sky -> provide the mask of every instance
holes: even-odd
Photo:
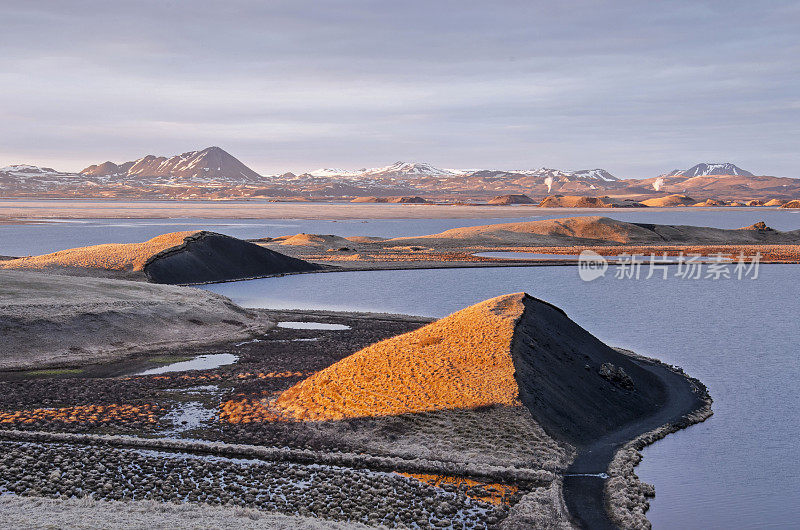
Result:
[[[38,1],[0,0],[0,164],[29,163],[71,172],[107,160],[122,162],[148,154],[171,155],[217,144],[260,173],[300,172],[325,167],[353,169],[387,165],[399,160],[425,162],[444,168],[605,168],[620,177],[646,177],[703,162],[732,162],[757,174],[800,177],[800,1],[522,1],[236,0]]]

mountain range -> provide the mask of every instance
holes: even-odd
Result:
[[[604,169],[565,170],[550,168],[510,170],[490,169],[443,169],[424,163],[402,161],[386,166],[353,170],[327,168],[301,173],[261,176],[218,146],[167,157],[148,155],[136,160],[119,163],[109,161],[89,166],[77,173],[61,172],[54,169],[29,165],[14,165],[0,168],[0,194],[9,197],[59,196],[64,197],[240,198],[257,197],[349,198],[363,196],[417,195],[464,200],[471,198],[483,199],[497,195],[518,194],[543,197],[551,194],[612,196],[642,199],[676,193],[696,195],[700,198],[750,199],[767,197],[789,199],[800,196],[800,179],[756,175],[731,163],[701,163],[684,170],[674,170],[649,179],[620,179]]]

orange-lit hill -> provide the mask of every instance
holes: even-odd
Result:
[[[657,409],[665,398],[664,390],[657,377],[634,362],[627,356],[607,346],[567,317],[564,312],[548,303],[520,292],[491,299],[457,312],[415,331],[376,343],[319,372],[282,393],[273,404],[275,412],[287,419],[316,421],[385,416],[458,409],[473,409],[490,405],[525,406],[550,436],[576,444],[585,443]]]
[[[304,420],[332,420],[357,417],[394,415],[445,409],[472,408],[494,404],[520,405],[510,348],[516,322],[524,310],[522,292],[488,300],[460,311],[417,330],[376,343],[348,357],[287,390],[278,398],[276,405],[285,415]]]
[[[0,268],[10,269],[63,271],[77,274],[122,277],[130,279],[146,279],[155,283],[184,284],[231,280],[284,273],[311,271],[321,267],[302,260],[290,257],[249,242],[221,234],[207,231],[185,231],[164,234],[141,243],[115,244],[105,244],[64,250],[49,254],[0,261]]]

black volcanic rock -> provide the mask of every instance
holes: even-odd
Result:
[[[584,445],[642,417],[650,414],[667,400],[666,389],[658,377],[634,363],[631,358],[606,345],[570,319],[562,310],[546,302],[527,296],[524,300],[525,310],[515,329],[512,344],[512,356],[521,400],[537,422],[552,436],[578,446]]]
[[[297,258],[293,258],[246,241],[212,232],[203,231],[186,238],[184,244],[157,254],[150,258],[144,267],[144,272],[150,282],[156,283],[177,284],[188,284],[212,282],[260,277],[275,274],[302,272],[318,270],[323,267]]]

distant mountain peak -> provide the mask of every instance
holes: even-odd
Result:
[[[208,181],[215,180],[239,182],[251,182],[260,180],[260,176],[237,159],[218,146],[211,146],[197,151],[190,151],[170,157],[158,156],[150,154],[136,160],[118,165],[110,162],[90,166],[84,169],[80,174],[99,177],[143,178],[155,178],[178,181]]]
[[[753,174],[740,168],[734,164],[730,163],[700,163],[688,169],[682,170],[675,170],[660,176],[680,176],[691,177],[715,175],[753,176]]]

